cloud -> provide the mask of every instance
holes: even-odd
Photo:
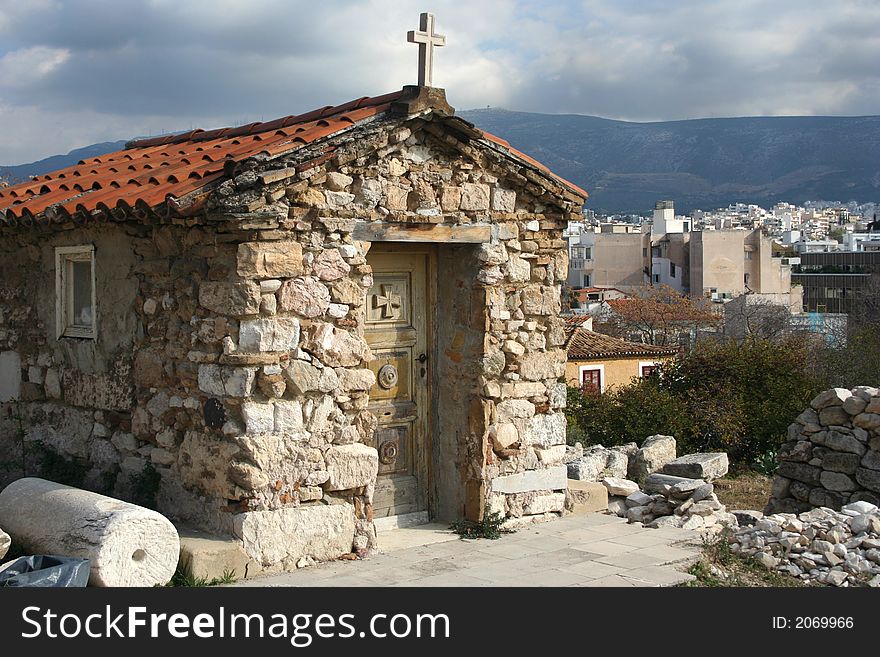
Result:
[[[22,162],[96,141],[199,126],[207,128],[271,118],[396,89],[415,80],[416,48],[405,41],[405,32],[415,27],[424,3],[413,0],[333,0],[318,4],[307,0],[128,0],[82,0],[77,3],[0,1],[0,163]],[[451,103],[460,108],[498,106],[527,111],[579,113],[638,120],[765,114],[880,114],[880,40],[880,5],[872,0],[841,0],[835,3],[806,3],[796,0],[678,0],[483,0],[476,2],[436,0],[433,9],[448,45],[435,56],[435,83],[446,88]]]
[[[32,83],[48,76],[70,58],[70,51],[66,49],[51,48],[42,46],[36,46],[8,52],[0,58],[0,88],[12,89],[29,87]]]

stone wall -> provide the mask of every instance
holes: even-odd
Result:
[[[375,377],[368,367],[371,355],[363,336],[365,294],[373,282],[366,258],[371,243],[355,239],[355,226],[377,222],[427,226],[493,225],[492,242],[471,246],[473,270],[458,277],[459,307],[436,346],[448,373],[463,369],[456,392],[443,382],[439,402],[468,402],[456,411],[462,422],[452,440],[445,432],[435,459],[446,464],[438,496],[450,495],[446,514],[478,517],[488,507],[514,517],[562,512],[565,486],[564,337],[558,310],[568,260],[561,231],[576,207],[498,154],[473,147],[466,138],[423,119],[378,121],[326,144],[306,147],[281,160],[253,160],[237,168],[201,211],[186,218],[149,218],[87,227],[73,225],[0,229],[0,365],[20,377],[8,387],[30,441],[41,441],[90,468],[89,484],[128,499],[146,466],[159,471],[159,510],[203,529],[236,535],[255,563],[288,567],[301,557],[330,558],[351,550],[362,554],[376,543],[370,507],[378,457],[370,442],[376,421],[366,407]],[[97,342],[54,337],[54,245],[96,243],[99,338]],[[15,456],[14,424],[4,412],[0,447]]]
[[[781,446],[778,457],[779,461],[766,513],[800,513],[814,507],[827,507],[837,510],[849,503],[863,501],[880,505],[880,390],[861,385],[851,390],[836,388],[820,393],[789,428],[789,440]]]

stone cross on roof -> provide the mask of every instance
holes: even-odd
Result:
[[[434,15],[430,13],[420,13],[420,31],[409,30],[407,36],[408,43],[419,43],[419,62],[418,87],[432,87],[433,48],[445,46],[445,35],[435,34],[434,29]]]

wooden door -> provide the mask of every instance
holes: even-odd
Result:
[[[374,245],[367,258],[373,269],[373,285],[367,294],[365,337],[375,357],[369,365],[378,379],[370,394],[370,409],[379,420],[372,444],[379,451],[379,472],[373,503],[374,517],[378,518],[422,511],[428,508],[430,448],[428,442],[429,383],[430,375],[427,271],[430,254],[407,251],[382,251],[380,245]]]

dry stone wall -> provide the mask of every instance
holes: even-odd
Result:
[[[779,463],[766,513],[800,513],[815,507],[826,507],[837,510],[849,503],[863,501],[876,505],[880,504],[880,391],[875,388],[862,386],[851,389],[835,388],[819,394],[789,428],[789,440],[782,445],[778,455]]]
[[[326,144],[312,145],[284,159],[249,161],[232,173],[198,215],[170,220],[156,217],[87,227],[0,229],[0,365],[12,375],[1,400],[17,407],[29,442],[42,442],[88,468],[86,485],[129,499],[146,466],[160,474],[159,510],[201,528],[237,535],[255,565],[289,567],[302,557],[329,558],[351,550],[364,555],[375,543],[371,506],[378,457],[370,442],[377,419],[366,409],[375,377],[367,367],[372,355],[363,337],[365,296],[373,281],[366,258],[371,243],[355,239],[355,226],[368,222],[455,226],[492,223],[492,242],[473,246],[479,267],[468,282],[472,300],[467,322],[484,336],[475,353],[458,354],[454,344],[437,346],[449,362],[471,357],[476,373],[455,453],[442,455],[456,466],[463,498],[458,511],[473,516],[492,509],[514,518],[562,513],[565,487],[564,334],[558,314],[568,261],[561,230],[577,207],[540,183],[533,172],[511,167],[502,156],[469,145],[426,118],[376,122]],[[100,340],[54,339],[53,246],[96,242]],[[3,413],[3,435],[13,436],[17,425]],[[3,440],[4,456],[15,455],[15,445]],[[291,530],[302,540],[286,541]]]

